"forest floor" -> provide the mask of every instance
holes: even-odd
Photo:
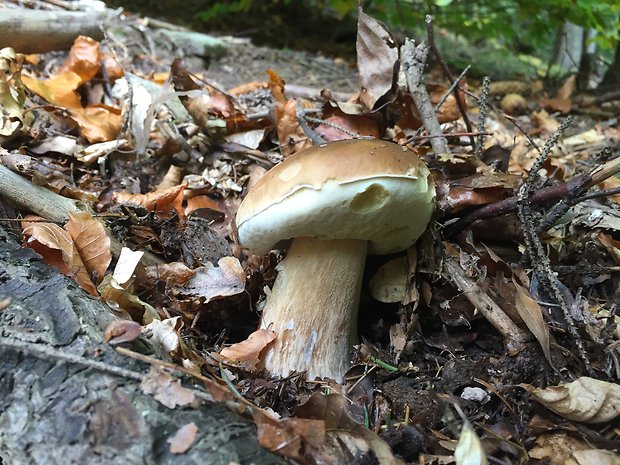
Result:
[[[101,41],[80,37],[70,51],[23,56],[4,49],[0,55],[0,102],[4,106],[0,128],[0,199],[3,221],[48,263],[77,282],[84,292],[107,304],[116,318],[104,331],[105,341],[123,354],[175,371],[256,423],[259,444],[295,464],[619,463],[620,361],[620,162],[619,95],[578,92],[573,75],[551,90],[538,78],[484,83],[463,77],[451,88],[462,69],[447,77],[438,54],[422,80],[415,80],[416,59],[398,49],[380,24],[365,15],[360,19],[358,61],[231,42],[207,61],[182,45],[162,41],[147,28],[127,27]],[[351,365],[342,381],[306,378],[303,372],[272,376],[265,370],[266,359],[283,336],[260,324],[261,314],[285,251],[256,256],[236,243],[234,218],[244,196],[271,168],[314,144],[362,137],[388,140],[407,147],[428,165],[435,185],[435,214],[417,244],[397,254],[368,257],[362,285],[358,325],[360,342],[351,348]],[[188,450],[204,425],[171,438],[170,449]],[[167,392],[164,401],[178,406],[182,392]],[[12,309],[11,294],[0,294],[0,308]],[[17,337],[6,324],[2,336]],[[332,278],[309,276],[310,284]]]

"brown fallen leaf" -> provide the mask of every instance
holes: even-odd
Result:
[[[22,80],[25,86],[48,102],[66,108],[81,108],[81,100],[79,95],[76,91],[82,83],[81,77],[72,71],[65,71],[47,79],[40,80],[28,75],[22,75]]]
[[[297,119],[297,99],[291,99],[283,103],[276,104],[274,115],[275,118],[279,144],[282,154],[286,157],[312,145],[311,140],[306,136]]]
[[[243,292],[245,288],[245,273],[238,259],[234,257],[223,257],[218,262],[218,268],[209,263],[195,270],[196,274],[187,284],[184,289],[184,293],[204,297],[206,302],[224,297],[238,294]]]
[[[122,118],[119,110],[112,107],[101,105],[97,105],[84,108],[74,108],[67,111],[68,115],[78,126],[83,137],[90,143],[96,143],[116,140],[120,132],[122,124]]]
[[[185,214],[182,206],[183,198],[183,192],[186,186],[185,183],[165,190],[164,191],[152,192],[145,194],[132,194],[124,192],[115,192],[113,198],[116,203],[135,205],[141,206],[152,212],[169,212],[174,209],[182,218]]]
[[[527,290],[519,284],[513,279],[512,281],[516,290],[516,294],[515,307],[519,315],[530,331],[536,338],[539,343],[548,362],[552,362],[550,351],[550,333],[549,328],[543,316],[543,310],[536,300],[532,298]]]
[[[280,420],[272,418],[262,411],[253,412],[253,418],[257,428],[257,434],[258,440],[261,446],[271,451],[304,464],[317,463],[315,462],[309,462],[307,455],[310,448],[310,451],[319,449],[325,440],[325,425],[323,421],[319,420],[292,418],[288,418]]]
[[[145,273],[146,283],[150,285],[156,285],[157,283],[162,281],[174,285],[182,285],[191,279],[196,274],[195,270],[190,269],[184,264],[180,262],[172,262],[172,263],[150,266],[145,268]]]
[[[246,340],[232,345],[221,350],[220,354],[235,364],[239,364],[247,369],[255,368],[260,361],[259,356],[260,352],[270,343],[277,338],[274,331],[263,329],[259,329],[248,336]]]
[[[118,312],[125,318],[130,318],[133,320],[145,325],[155,320],[160,318],[156,310],[150,305],[143,301],[129,290],[120,285],[111,275],[106,275],[97,288],[102,297],[111,308]]]
[[[62,273],[76,281],[80,287],[93,296],[98,295],[97,290],[91,279],[88,271],[81,258],[77,248],[69,233],[56,224],[39,221],[28,221],[35,219],[42,219],[28,214],[22,222],[23,234],[26,246],[31,248],[41,255],[44,261],[50,265],[55,267]]]
[[[383,104],[391,102],[395,98],[397,64],[399,56],[398,46],[390,33],[382,23],[367,15],[359,8],[358,18],[356,48],[357,52],[357,64],[361,90],[359,94],[359,99],[370,112],[377,106],[377,102]]]
[[[60,68],[60,72],[72,71],[80,77],[83,83],[88,81],[95,77],[99,71],[101,59],[99,43],[90,37],[84,36],[78,36],[75,40],[64,63]]]
[[[140,384],[140,388],[143,393],[151,395],[159,402],[163,405],[169,408],[182,407],[188,406],[197,407],[201,402],[190,389],[184,388],[181,384],[180,380],[175,378],[162,368],[152,365],[149,371],[143,378]]]
[[[142,332],[142,326],[138,323],[134,321],[124,320],[114,320],[104,329],[104,340],[111,345],[117,345],[126,342],[130,342],[138,338]]]
[[[521,384],[537,401],[560,416],[570,420],[588,423],[602,423],[611,421],[620,415],[620,385],[607,382],[588,377],[581,377],[570,383],[549,387],[545,389],[540,389],[528,384]]]
[[[74,243],[87,270],[95,283],[101,282],[111,262],[112,258],[110,247],[110,240],[102,224],[90,214],[85,212],[70,215],[67,223],[66,228]]]
[[[186,452],[190,449],[196,438],[198,428],[195,423],[191,422],[183,426],[172,436],[167,439],[167,441],[170,445],[170,452],[174,454],[182,454]]]
[[[339,394],[324,395],[320,393],[315,393],[306,402],[295,410],[295,417],[324,421],[327,439],[321,448],[321,452],[343,460],[347,456],[362,456],[372,452],[376,458],[378,465],[403,465],[402,461],[395,457],[387,443],[372,431],[352,419],[348,412],[348,400],[343,396]]]

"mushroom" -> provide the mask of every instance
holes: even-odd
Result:
[[[352,347],[357,341],[357,312],[366,254],[389,254],[409,248],[425,230],[433,212],[435,191],[427,166],[407,148],[386,141],[358,139],[333,142],[311,147],[294,154],[273,168],[252,187],[239,207],[235,221],[240,245],[257,254],[265,254],[282,240],[293,239],[286,255],[277,267],[278,275],[262,312],[261,327],[273,330],[277,338],[267,349],[264,366],[274,376],[286,377],[292,373],[305,371],[307,379],[330,378],[340,383],[350,364]]]

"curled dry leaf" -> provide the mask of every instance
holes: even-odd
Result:
[[[289,418],[281,420],[274,419],[262,411],[254,411],[253,418],[257,428],[257,434],[258,440],[261,446],[271,451],[279,454],[290,459],[299,461],[302,463],[308,463],[305,456],[310,451],[319,449],[325,440],[325,426],[324,421],[294,418]]]
[[[115,202],[122,204],[138,205],[143,207],[152,212],[168,212],[174,209],[180,216],[184,217],[184,210],[182,206],[183,198],[183,192],[186,186],[183,184],[164,190],[165,191],[152,192],[145,194],[132,194],[124,192],[115,192],[113,197]]]
[[[150,370],[143,378],[140,385],[141,390],[146,394],[151,395],[159,402],[166,407],[171,408],[188,406],[197,407],[201,402],[190,389],[185,388],[181,385],[180,380],[175,378],[160,367],[151,366]]]
[[[277,103],[274,113],[278,138],[282,153],[285,157],[291,155],[312,145],[310,139],[306,136],[297,119],[297,100],[291,99],[283,103]]]
[[[23,56],[16,54],[12,48],[2,48],[0,52],[0,108],[2,108],[2,112],[0,112],[0,138],[11,135],[21,127],[26,128],[32,119],[32,113],[24,113],[24,86],[21,81],[21,76],[23,60]]]
[[[25,245],[33,249],[42,256],[43,260],[50,265],[55,267],[62,273],[76,281],[80,287],[93,296],[98,295],[97,290],[91,279],[87,268],[84,264],[76,246],[69,233],[56,224],[39,221],[27,221],[34,219],[38,220],[42,219],[29,214],[22,223]]]
[[[81,78],[82,83],[90,80],[96,76],[99,70],[101,60],[99,43],[90,37],[80,36],[75,39],[68,56],[60,69],[61,72],[71,71],[77,74]]]
[[[123,247],[112,275],[117,282],[122,285],[129,281],[133,275],[139,262],[144,254],[144,251],[133,251],[127,247]]]
[[[536,388],[528,384],[521,385],[539,402],[549,409],[561,416],[570,420],[588,423],[602,423],[614,420],[620,413],[620,385],[587,377],[582,377],[570,383],[557,386],[552,386],[545,389]]]
[[[195,276],[196,272],[180,262],[174,262],[170,263],[150,266],[145,268],[146,284],[154,285],[162,281],[174,285],[181,285],[185,283]]]
[[[485,452],[479,439],[469,422],[464,422],[459,439],[454,453],[455,459],[457,465],[487,465],[488,463]]]
[[[387,103],[394,97],[393,92],[396,86],[396,73],[399,54],[397,45],[391,34],[382,23],[364,13],[360,7],[358,18],[358,25],[356,46],[357,54],[357,64],[361,90],[359,96],[360,101],[370,110],[374,110],[377,102]]]
[[[260,361],[259,356],[261,351],[276,338],[275,332],[264,329],[259,329],[248,336],[246,340],[232,345],[221,350],[220,354],[232,362],[240,365],[247,369],[253,369]]]
[[[150,305],[120,285],[111,275],[106,275],[98,288],[101,296],[111,308],[120,313],[125,317],[146,325],[152,321],[160,318],[155,309]]]
[[[386,442],[373,432],[351,418],[348,412],[348,401],[344,396],[337,394],[324,395],[317,392],[311,396],[308,401],[295,410],[295,417],[323,421],[327,439],[321,448],[321,454],[328,454],[341,459],[335,463],[344,463],[347,456],[363,456],[372,452],[380,465],[400,465],[404,463],[393,455],[390,448]]]
[[[192,422],[183,426],[171,437],[166,440],[170,445],[170,452],[174,454],[182,454],[188,451],[194,442],[198,431],[198,426]]]
[[[114,320],[104,329],[104,340],[111,345],[115,345],[136,340],[142,334],[142,326],[137,322],[126,320]]]
[[[178,352],[181,342],[180,331],[183,325],[180,315],[179,316],[162,320],[154,320],[144,328],[145,335],[149,335],[150,341],[161,346],[166,353],[170,354]]]
[[[243,292],[245,288],[245,273],[239,261],[234,257],[223,257],[218,262],[218,268],[209,262],[203,267],[196,269],[196,274],[188,283],[185,289],[185,293],[200,296],[205,298],[206,302],[224,297],[238,294]]]
[[[89,213],[84,212],[70,215],[67,223],[66,228],[74,243],[87,270],[96,282],[100,282],[108,268],[112,259],[112,255],[110,249],[110,240],[102,224]]]
[[[81,135],[90,143],[97,143],[116,140],[119,134],[122,124],[122,119],[120,110],[108,106],[100,105],[83,108],[74,108],[67,111],[70,118],[78,125]]]
[[[515,307],[519,315],[530,331],[536,338],[540,345],[547,360],[551,364],[550,343],[550,333],[549,328],[543,316],[543,312],[541,306],[530,296],[528,291],[516,282],[513,277],[513,281],[516,291],[516,296]]]

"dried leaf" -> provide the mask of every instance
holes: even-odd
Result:
[[[195,407],[201,404],[199,400],[190,389],[185,388],[181,385],[180,380],[175,378],[163,369],[155,366],[151,366],[150,370],[143,378],[140,385],[141,390],[146,394],[152,395],[156,400],[166,407],[171,408],[189,406]]]
[[[617,453],[609,450],[593,449],[589,449],[587,450],[582,450],[573,452],[573,457],[568,461],[564,463],[567,465],[590,465],[594,464],[599,465],[620,465],[620,459]]]
[[[239,261],[234,257],[223,257],[218,262],[218,268],[209,262],[204,266],[195,270],[196,274],[186,285],[185,292],[189,294],[200,296],[205,298],[206,302],[224,297],[238,294],[243,292],[245,288],[245,273]]]
[[[246,340],[232,345],[221,350],[220,354],[228,359],[232,362],[240,365],[247,369],[253,369],[260,361],[259,356],[260,352],[277,337],[274,331],[263,329],[259,329],[248,336]]]
[[[620,241],[615,240],[610,234],[602,233],[604,232],[599,232],[597,236],[599,241],[613,258],[616,264],[620,266]]]
[[[118,283],[122,285],[128,282],[133,275],[139,262],[144,255],[144,251],[133,251],[127,247],[123,247],[120,254],[112,276]]]
[[[133,319],[133,320],[145,325],[156,319],[160,319],[155,309],[150,305],[139,298],[128,290],[122,287],[111,275],[106,275],[97,289],[98,289],[102,297],[110,307],[118,312],[124,313],[125,317]]]
[[[542,434],[536,439],[534,447],[529,451],[528,455],[533,459],[539,459],[547,462],[551,465],[565,465],[570,464],[574,456],[577,452],[591,449],[590,445],[581,439],[565,434],[555,433],[557,434]],[[600,463],[595,461],[588,463],[592,465]]]
[[[82,136],[90,143],[97,143],[116,140],[120,132],[122,121],[120,110],[101,105],[96,106],[90,106],[86,108],[75,108],[71,109],[67,112],[70,118],[79,126]]]
[[[192,422],[183,426],[171,437],[166,440],[170,445],[170,452],[174,454],[182,454],[188,451],[194,442],[198,431],[198,426]]]
[[[367,15],[359,8],[356,48],[357,52],[357,64],[361,90],[359,96],[360,101],[370,110],[374,110],[377,102],[381,104],[387,103],[393,99],[395,95],[394,91],[396,84],[396,74],[399,53],[398,48],[391,34],[382,23]]]
[[[90,80],[95,77],[99,70],[101,59],[98,42],[89,37],[84,36],[80,36],[75,39],[68,56],[60,70],[62,72],[72,71],[81,78],[81,84]]]
[[[144,328],[144,332],[148,334],[149,340],[155,344],[160,345],[166,353],[171,354],[176,353],[180,346],[181,340],[180,331],[183,326],[183,324],[180,316],[179,316],[162,320],[154,320]]]
[[[45,262],[55,267],[61,272],[76,281],[80,287],[90,294],[94,296],[98,295],[97,290],[91,279],[88,271],[82,260],[74,243],[69,233],[57,225],[52,223],[27,221],[38,217],[27,216],[22,223],[23,230],[23,234],[26,239],[26,245],[39,253]]]
[[[25,90],[21,80],[22,65],[23,63],[21,55],[17,55],[13,49],[9,48],[2,48],[0,51],[0,106],[2,110],[0,113],[0,136],[10,136],[23,126],[25,130],[33,116],[28,113],[24,113]]]
[[[457,465],[487,465],[488,463],[485,452],[479,439],[469,422],[464,422],[461,432],[454,454]]]
[[[327,124],[322,124],[316,127],[315,131],[327,141],[339,140],[352,138],[351,132],[360,136],[369,136],[377,139],[381,137],[380,120],[376,114],[347,114],[338,106],[333,106],[330,104],[326,104],[323,109],[323,119]],[[345,132],[339,128],[349,131]]]
[[[111,345],[115,345],[133,341],[141,335],[142,331],[142,326],[138,323],[134,321],[124,320],[114,320],[104,329],[104,340]]]
[[[540,305],[530,296],[528,291],[516,282],[513,277],[512,281],[516,290],[516,294],[515,307],[519,315],[530,331],[536,338],[540,345],[547,360],[551,364],[550,343],[550,332],[547,324],[543,316],[543,311]]]
[[[180,262],[172,262],[172,263],[150,266],[145,268],[146,282],[151,285],[156,285],[158,282],[163,281],[169,284],[178,285],[184,284],[196,274],[196,272]]]
[[[571,383],[540,389],[527,384],[520,385],[530,392],[535,399],[549,409],[561,416],[570,420],[588,423],[602,423],[614,420],[620,413],[620,385],[587,377],[581,377]]]
[[[282,153],[285,157],[311,146],[312,142],[308,138],[299,124],[297,117],[297,102],[294,98],[283,103],[277,103],[274,113],[278,138]]]
[[[280,454],[285,457],[306,463],[304,455],[308,452],[307,448],[318,449],[323,444],[325,437],[325,426],[324,421],[294,418],[290,418],[279,420],[270,417],[261,411],[253,412],[253,418],[257,428],[257,436],[261,446],[271,451]]]
[[[379,465],[399,465],[404,463],[393,455],[389,446],[376,434],[351,418],[347,409],[348,401],[344,396],[337,394],[325,395],[318,393],[311,395],[308,401],[295,410],[295,417],[304,418],[324,421],[326,434],[331,441],[323,446],[323,453],[330,453],[333,457],[341,454],[342,443],[346,445],[347,449],[346,453],[355,455],[363,455],[372,450]]]
[[[39,80],[27,75],[22,75],[22,80],[26,87],[41,97],[49,103],[66,108],[81,108],[81,99],[76,90],[82,84],[82,80],[80,76],[72,71],[66,71],[44,80]]]
[[[185,183],[165,190],[164,191],[152,192],[145,194],[132,194],[124,192],[115,192],[113,196],[115,202],[122,204],[138,205],[143,207],[152,212],[168,212],[174,209],[180,216],[184,217],[184,210],[182,206],[183,198],[183,192],[185,188]]]
[[[110,249],[110,240],[102,224],[88,213],[84,212],[70,215],[66,228],[73,241],[88,272],[96,283],[100,282],[108,268],[112,259],[112,255]]]

